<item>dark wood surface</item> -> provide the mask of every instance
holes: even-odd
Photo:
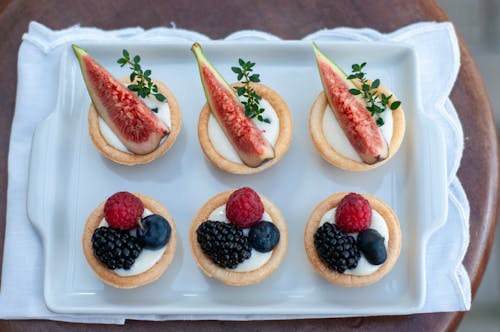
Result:
[[[186,0],[164,1],[112,1],[90,0],[81,1],[49,0],[0,0],[0,72],[2,76],[0,85],[0,260],[2,256],[5,225],[7,178],[7,158],[11,124],[15,106],[17,71],[17,57],[22,35],[27,29],[29,21],[35,20],[54,29],[60,29],[79,23],[85,26],[95,26],[106,29],[136,26],[147,28],[164,25],[169,26],[172,21],[179,27],[201,32],[212,38],[221,38],[234,31],[242,29],[256,29],[270,32],[286,39],[297,39],[322,28],[331,28],[340,26],[369,27],[385,32],[389,32],[408,24],[420,21],[449,21],[443,10],[432,0],[408,1],[403,0],[369,1],[329,0],[287,1],[206,1]],[[499,170],[497,137],[490,103],[479,72],[464,42],[460,40],[462,66],[451,97],[462,122],[466,139],[463,159],[458,173],[470,201],[471,241],[464,263],[470,275],[474,295],[479,286],[491,251],[497,218],[498,180]],[[363,330],[436,331],[456,329],[464,314],[459,312],[386,317],[259,322],[220,322],[216,321],[194,322],[152,322],[128,321],[125,326],[129,331],[176,330],[189,330],[204,329],[213,331],[222,329],[241,330],[318,330],[335,329],[340,331]],[[124,328],[119,326],[73,324],[47,321],[0,321],[0,331],[84,331],[88,330],[113,331]]]

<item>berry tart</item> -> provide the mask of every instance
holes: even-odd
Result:
[[[270,167],[279,161],[288,149],[292,135],[292,118],[288,106],[278,93],[266,86],[256,82],[260,82],[259,74],[252,74],[255,63],[249,62],[239,59],[239,67],[232,67],[233,71],[241,82],[229,85],[208,60],[203,53],[200,45],[196,42],[192,48],[198,62],[201,79],[207,101],[201,111],[198,122],[198,136],[200,144],[206,156],[211,162],[224,171],[236,174],[252,174],[260,172]]]
[[[176,228],[172,217],[164,206],[152,198],[142,194],[125,192],[118,192],[99,205],[88,217],[84,230],[82,240],[83,250],[88,263],[100,279],[107,284],[119,288],[135,288],[153,282],[163,274],[173,259],[176,248]]]
[[[340,168],[355,171],[366,171],[380,166],[388,161],[398,150],[403,140],[405,129],[405,121],[404,112],[401,103],[391,91],[382,85],[378,79],[372,81],[365,78],[364,68],[366,63],[352,65],[353,73],[348,76],[332,61],[328,58],[314,45],[315,54],[321,79],[324,89],[313,103],[310,113],[309,124],[310,133],[314,144],[324,159],[330,163]]]
[[[142,70],[139,62],[141,58],[137,55],[131,59],[128,51],[124,50],[123,55],[117,62],[123,66],[129,64],[133,70],[130,76],[119,80],[114,77],[83,49],[73,44],[74,52],[78,59],[86,86],[92,101],[88,113],[89,135],[96,149],[107,158],[121,164],[132,165],[148,163],[166,153],[173,145],[180,131],[182,120],[180,108],[174,95],[166,85],[159,81],[151,78],[151,70]]]
[[[401,233],[398,219],[394,212],[384,202],[372,195],[340,192],[330,196],[319,204],[312,213],[306,225],[304,238],[305,250],[310,261],[316,270],[327,280],[333,283],[344,286],[364,286],[377,282],[391,270],[399,257],[401,246]]]
[[[198,265],[207,276],[217,279],[229,285],[242,286],[256,283],[268,277],[273,271],[277,269],[285,255],[288,240],[286,222],[280,210],[270,201],[250,188],[246,187],[236,190],[232,190],[220,193],[212,198],[202,206],[194,218],[190,228],[190,244],[195,259]]]

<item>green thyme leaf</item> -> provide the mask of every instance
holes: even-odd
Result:
[[[400,101],[396,101],[392,103],[390,107],[391,110],[395,110],[400,106],[401,102]]]
[[[376,122],[378,126],[384,126],[384,120],[380,116],[386,109],[393,95],[386,96],[385,94],[381,93],[379,98],[377,91],[380,85],[380,80],[378,79],[372,80],[371,85],[365,75],[367,74],[361,70],[366,66],[366,62],[359,64],[352,64],[352,73],[347,77],[349,80],[358,79],[361,81],[361,89],[350,89],[349,92],[354,95],[362,95],[363,98],[366,104],[366,109],[370,112],[371,116],[376,118]],[[400,101],[394,101],[390,106],[391,111],[397,109],[401,103]]]
[[[236,87],[236,93],[245,109],[245,116],[251,119],[255,118],[259,121],[268,123],[272,122],[268,118],[264,118],[262,115],[266,109],[260,107],[260,100],[263,98],[257,94],[250,84],[251,82],[256,83],[260,82],[260,75],[255,73],[253,74],[249,74],[254,71],[252,69],[256,64],[250,61],[244,61],[241,57],[238,61],[240,67],[231,67],[232,71],[237,74],[237,78],[243,85],[239,87]]]
[[[129,76],[130,81],[134,83],[128,85],[129,90],[136,92],[138,96],[144,98],[150,95],[154,96],[158,101],[163,102],[168,102],[165,96],[158,92],[158,88],[156,84],[153,83],[150,77],[153,72],[149,69],[143,71],[139,63],[141,59],[139,55],[135,55],[131,61],[129,52],[125,48],[122,52],[123,57],[117,60],[117,61],[122,67],[127,64],[129,65],[132,72]]]

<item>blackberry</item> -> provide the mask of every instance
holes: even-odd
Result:
[[[200,245],[203,252],[210,257],[215,264],[225,268],[234,269],[238,264],[251,257],[251,247],[248,239],[238,227],[234,224],[215,221],[205,221],[197,228],[197,240]]]
[[[314,243],[319,256],[329,269],[334,270],[340,273],[344,273],[348,269],[354,269],[357,265],[361,255],[356,242],[355,238],[343,232],[334,225],[327,222],[320,227],[319,227],[314,236]]]
[[[127,270],[134,264],[135,260],[139,255],[142,249],[140,246],[136,237],[129,235],[128,231],[123,231],[107,227],[98,227],[94,232],[91,240],[94,256],[102,263],[112,270],[119,268]]]

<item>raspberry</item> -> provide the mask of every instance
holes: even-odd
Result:
[[[104,215],[106,220],[110,227],[123,230],[130,230],[136,228],[139,220],[140,220],[144,211],[144,206],[142,202],[139,198],[128,192],[118,192],[107,199],[104,208]]]
[[[355,193],[349,193],[338,204],[335,215],[335,223],[339,229],[346,233],[351,233],[360,232],[369,228],[371,223],[372,211],[370,204],[363,196]]]
[[[226,204],[226,216],[230,222],[242,228],[248,228],[259,223],[260,222],[264,212],[264,206],[258,194],[253,189],[246,187],[244,187],[233,192],[230,196]]]

